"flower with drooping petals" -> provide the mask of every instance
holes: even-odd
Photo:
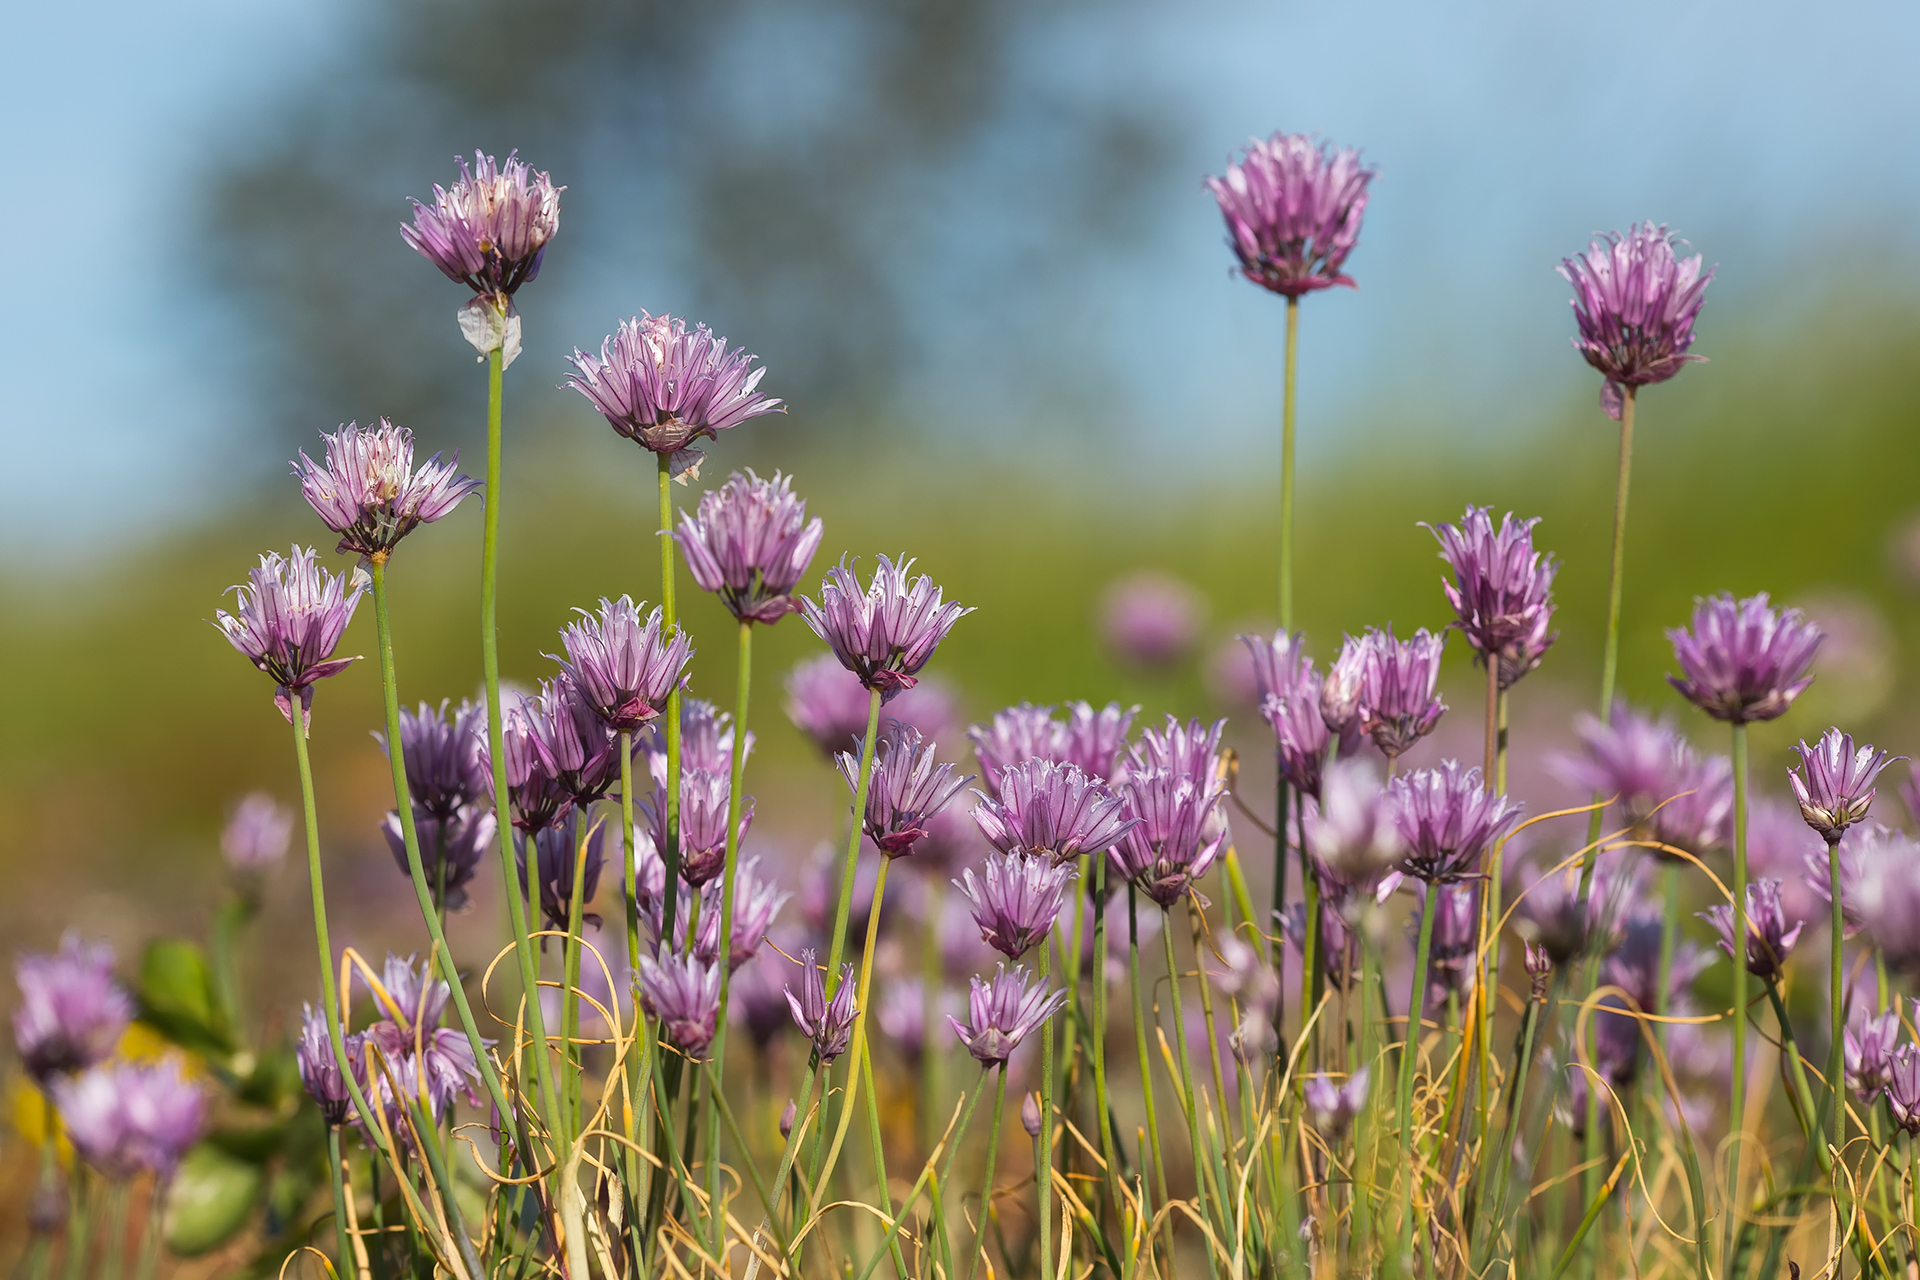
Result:
[[[693,578],[702,589],[715,593],[738,621],[771,624],[798,608],[790,594],[810,562],[823,536],[823,522],[817,517],[808,522],[805,501],[792,493],[790,479],[777,473],[770,482],[749,471],[744,476],[735,471],[723,486],[702,496],[696,515],[681,514],[677,538]]]
[[[1897,1125],[1911,1137],[1920,1134],[1920,1048],[1910,1043],[1901,1046],[1893,1057],[1885,1093],[1891,1115]]]
[[[480,804],[466,805],[444,820],[417,804],[413,807],[416,836],[426,881],[437,905],[451,911],[461,911],[469,901],[466,886],[471,882],[486,851],[494,845],[497,835],[496,817],[490,806]],[[382,833],[402,873],[410,873],[399,811],[390,809],[380,825]]]
[[[334,575],[319,566],[314,549],[295,546],[287,560],[272,552],[261,554],[259,567],[249,573],[249,584],[231,588],[237,602],[233,613],[217,609],[214,623],[232,645],[276,683],[275,703],[291,724],[293,699],[299,697],[304,718],[311,705],[313,683],[343,670],[358,657],[332,658],[364,589],[357,585],[349,593],[345,575]]]
[[[889,858],[907,857],[928,834],[926,823],[952,800],[973,778],[957,776],[954,764],[936,761],[936,744],[924,740],[918,730],[895,721],[888,724],[875,745],[863,819],[865,833]],[[857,791],[860,767],[858,755],[848,752],[836,757],[837,766],[850,787]]]
[[[682,627],[669,636],[662,637],[662,609],[655,607],[642,622],[640,606],[624,595],[618,601],[600,600],[599,618],[577,609],[580,619],[562,628],[562,641],[568,660],[559,660],[587,703],[614,733],[634,730],[657,718],[694,652]]]
[[[1360,727],[1369,734],[1382,752],[1392,758],[1402,754],[1433,729],[1447,708],[1435,693],[1445,634],[1434,636],[1422,628],[1405,641],[1397,640],[1390,625],[1385,631],[1368,628],[1357,706]]]
[[[1865,744],[1856,750],[1851,736],[1831,727],[1811,749],[1803,740],[1797,747],[1804,771],[1790,770],[1789,781],[1801,811],[1809,826],[1831,845],[1838,842],[1849,826],[1864,820],[1875,794],[1875,781],[1888,764],[1899,758]]]
[[[340,535],[339,552],[384,557],[415,527],[441,519],[482,486],[478,480],[456,474],[458,455],[446,462],[438,452],[415,472],[412,432],[383,418],[366,431],[351,422],[333,434],[321,433],[326,443],[323,466],[301,451],[293,473],[300,478],[302,494],[329,529]]]
[[[1118,875],[1138,887],[1164,909],[1171,909],[1210,868],[1229,836],[1216,810],[1224,790],[1209,776],[1200,778],[1166,769],[1135,768],[1121,791],[1128,804],[1129,816],[1138,820],[1107,853]]]
[[[1064,990],[1048,991],[1045,980],[1034,980],[1023,965],[1016,965],[1010,972],[1002,961],[992,979],[983,981],[977,976],[970,980],[968,1024],[949,1015],[948,1020],[960,1040],[983,1065],[1003,1064],[1022,1040],[1065,1006],[1069,994]]]
[[[31,1078],[44,1085],[53,1075],[77,1073],[106,1059],[118,1043],[134,1012],[132,1002],[113,976],[114,952],[107,944],[84,944],[76,932],[66,934],[57,953],[26,953],[15,963],[20,1000],[12,1015],[16,1047]]]
[[[304,1087],[319,1108],[326,1123],[334,1128],[344,1124],[352,1107],[350,1091],[331,1046],[328,1026],[323,1012],[303,1003],[303,1017],[296,1049],[296,1065]],[[357,1037],[350,1037],[345,1045],[350,1059],[357,1055]]]
[[[1808,668],[1823,636],[1797,609],[1773,609],[1765,592],[1736,602],[1729,592],[1696,600],[1691,629],[1670,629],[1667,633],[1685,677],[1669,675],[1668,680],[1686,698],[1714,718],[1736,724],[1772,720],[1783,714],[1813,680]]]
[[[1863,1014],[1851,1019],[1843,1031],[1843,1050],[1845,1082],[1863,1101],[1871,1102],[1890,1083],[1893,1058],[1901,1030],[1899,1012],[1891,1010],[1876,1017]]]
[[[1579,331],[1572,344],[1605,379],[1601,402],[1611,418],[1621,417],[1622,388],[1648,385],[1671,379],[1686,363],[1705,359],[1688,353],[1694,338],[1693,328],[1714,270],[1701,271],[1702,256],[1679,259],[1666,226],[1647,222],[1592,240],[1586,252],[1563,260],[1557,272],[1574,287],[1573,307]]]
[[[178,1059],[171,1056],[155,1064],[120,1062],[98,1065],[75,1078],[59,1080],[52,1085],[52,1096],[74,1148],[91,1165],[110,1178],[122,1181],[145,1169],[166,1178],[202,1134],[207,1100],[201,1089],[183,1076]]]
[[[1203,609],[1200,597],[1188,584],[1163,573],[1144,571],[1122,578],[1107,591],[1101,614],[1102,635],[1109,649],[1125,664],[1148,669],[1168,668],[1188,655],[1199,637]]]
[[[566,383],[583,394],[620,435],[667,459],[675,478],[697,477],[703,453],[691,445],[699,438],[709,439],[754,417],[786,410],[782,402],[756,391],[765,369],[752,367],[756,357],[739,348],[731,348],[703,324],[689,331],[685,320],[668,315],[654,316],[642,311],[604,341],[599,357],[576,348],[570,360],[576,370]]]
[[[991,844],[1002,853],[1042,858],[1057,864],[1073,863],[1081,854],[1109,849],[1135,822],[1128,814],[1126,801],[1076,766],[1033,757],[1002,772],[995,797],[982,794],[982,803],[972,811],[975,822]]]
[[[801,952],[801,993],[796,996],[790,985],[786,989],[786,999],[796,1026],[811,1040],[822,1064],[829,1065],[847,1051],[858,1010],[852,964],[844,964],[833,999],[827,999],[816,952],[809,948]]]
[[[269,793],[255,791],[243,797],[222,831],[220,841],[223,857],[232,870],[248,875],[255,875],[278,867],[288,851],[293,825],[293,815],[277,803]]]
[[[1316,1076],[1309,1079],[1305,1086],[1304,1098],[1315,1129],[1327,1140],[1337,1142],[1343,1137],[1365,1104],[1369,1088],[1369,1069],[1362,1065],[1343,1084],[1336,1084],[1327,1076]]]
[[[977,881],[972,870],[963,871],[963,878],[953,882],[967,899],[984,941],[1013,960],[1047,937],[1061,909],[1067,887],[1078,873],[1069,865],[997,851],[987,855]]]
[[[1513,652],[1515,659],[1501,663],[1500,678],[1503,690],[1536,665],[1558,634],[1545,632],[1554,608],[1551,589],[1559,564],[1552,556],[1543,556],[1533,548],[1532,532],[1539,518],[1516,521],[1509,511],[1495,530],[1487,507],[1468,507],[1459,525],[1427,526],[1441,544],[1441,554],[1453,571],[1453,582],[1443,582],[1443,589],[1457,616],[1455,623],[1483,665]]]
[[[913,561],[903,557],[897,564],[882,554],[870,585],[864,592],[847,560],[827,572],[819,604],[803,596],[799,608],[812,631],[830,646],[842,665],[860,679],[864,688],[880,691],[884,702],[915,685],[917,675],[958,620],[973,609],[944,601],[941,590],[926,574],[908,580]]]
[[[663,1037],[691,1058],[699,1059],[704,1055],[716,1033],[720,998],[721,967],[696,958],[664,951],[659,957],[642,953],[634,986],[645,1012],[659,1019]]]
[[[1804,927],[1804,922],[1796,921],[1789,927],[1780,898],[1780,881],[1770,878],[1756,879],[1747,886],[1746,914],[1749,931],[1745,949],[1745,963],[1749,972],[1765,979],[1780,974],[1786,958]],[[1731,904],[1722,904],[1698,915],[1709,922],[1720,935],[1720,945],[1730,956],[1734,956],[1734,912]]]
[[[1406,849],[1398,870],[1432,884],[1452,882],[1476,876],[1480,855],[1519,820],[1522,806],[1484,788],[1479,768],[1465,768],[1451,759],[1436,767],[1395,778],[1387,785],[1396,825]]]
[[[487,296],[510,295],[537,276],[546,244],[557,231],[561,188],[553,185],[547,173],[533,171],[512,152],[503,164],[476,150],[472,168],[460,156],[461,177],[450,190],[436,185],[432,207],[414,201],[414,225],[400,227],[403,238],[451,279]]]
[[[1361,165],[1358,151],[1319,144],[1307,135],[1276,132],[1268,140],[1252,140],[1237,162],[1230,163],[1224,176],[1205,180],[1219,206],[1243,274],[1254,283],[1291,299],[1335,285],[1357,287],[1341,268],[1356,245],[1375,170]]]

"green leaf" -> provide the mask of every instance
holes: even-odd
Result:
[[[166,1245],[177,1255],[190,1258],[219,1247],[239,1232],[246,1224],[264,1186],[264,1173],[258,1165],[239,1159],[210,1144],[202,1143],[188,1153],[171,1181],[166,1201],[164,1227]]]
[[[232,1052],[232,1043],[217,1014],[208,966],[204,954],[195,942],[164,938],[149,945],[143,958],[136,992],[140,1007],[140,1018],[176,1044],[203,1053],[225,1055]]]

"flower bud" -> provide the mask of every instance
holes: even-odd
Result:
[[[1037,1092],[1028,1092],[1023,1101],[1020,1114],[1022,1124],[1029,1136],[1038,1139],[1042,1128],[1042,1115]]]
[[[797,1106],[794,1100],[790,1099],[782,1113],[779,1122],[779,1129],[783,1140],[791,1137],[795,1125],[797,1114]]]

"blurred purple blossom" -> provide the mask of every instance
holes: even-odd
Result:
[[[1314,1076],[1307,1081],[1304,1088],[1304,1101],[1316,1131],[1328,1142],[1337,1142],[1344,1138],[1353,1121],[1365,1106],[1369,1090],[1369,1069],[1362,1065],[1344,1083],[1336,1084],[1328,1076]]]
[[[356,584],[349,593],[346,576],[331,574],[318,565],[315,551],[295,545],[288,560],[270,552],[261,555],[259,567],[249,572],[249,583],[231,588],[236,600],[234,613],[217,609],[214,623],[238,652],[276,682],[275,703],[291,724],[293,698],[300,699],[304,724],[315,681],[337,674],[358,658],[332,658],[364,589]]]
[[[167,1178],[199,1138],[205,1123],[206,1098],[199,1086],[184,1076],[178,1058],[169,1057],[155,1064],[116,1062],[94,1066],[79,1076],[54,1082],[50,1090],[69,1138],[82,1158],[110,1179],[125,1180],[144,1170]]]
[[[1206,185],[1218,203],[1243,274],[1254,283],[1291,299],[1335,285],[1357,287],[1341,268],[1356,245],[1375,170],[1362,166],[1358,151],[1322,145],[1307,135],[1276,132],[1265,140],[1253,140],[1221,178],[1207,178]]]
[[[1318,801],[1305,811],[1305,832],[1308,851],[1338,880],[1362,893],[1371,893],[1402,858],[1405,849],[1386,790],[1372,764],[1364,760],[1338,761],[1326,770]]]
[[[908,580],[913,561],[904,557],[897,563],[881,554],[869,587],[863,591],[847,559],[826,572],[819,604],[803,596],[799,607],[811,630],[831,647],[841,664],[856,675],[867,689],[881,691],[884,702],[915,686],[917,676],[958,620],[973,609],[943,600],[941,589],[925,574]]]
[[[1780,881],[1768,878],[1756,880],[1747,886],[1747,918],[1749,929],[1745,950],[1745,961],[1748,971],[1764,978],[1774,977],[1781,972],[1784,962],[1805,926],[1801,921],[1788,922],[1780,897]],[[1731,904],[1722,904],[1698,915],[1710,923],[1718,933],[1721,947],[1730,956],[1734,956],[1734,912]]]
[[[1736,602],[1730,593],[1696,599],[1691,630],[1671,629],[1667,633],[1685,677],[1668,675],[1669,682],[1694,704],[1714,718],[1735,723],[1765,721],[1780,717],[1813,680],[1808,670],[1822,637],[1818,628],[1806,622],[1798,609],[1773,609],[1765,592]]]
[[[1116,581],[1108,590],[1101,606],[1101,634],[1108,648],[1124,664],[1147,669],[1167,668],[1183,660],[1197,643],[1204,614],[1203,600],[1193,588],[1176,578],[1154,571],[1139,571]]]
[[[523,886],[527,879],[527,840],[531,839],[537,850],[537,883],[539,900],[546,927],[563,932],[568,929],[571,899],[575,884],[576,864],[581,856],[580,816],[577,810],[568,810],[557,822],[515,842],[518,873]],[[602,920],[598,914],[584,908],[590,906],[597,892],[604,861],[605,823],[596,822],[586,831],[584,839],[584,873],[580,883],[584,922],[598,928]]]
[[[1875,1017],[1861,1012],[1849,1021],[1843,1032],[1843,1053],[1846,1084],[1864,1101],[1871,1103],[1890,1081],[1894,1053],[1900,1037],[1900,1018],[1896,1009]]]
[[[80,1072],[111,1056],[134,1013],[133,1003],[113,976],[114,952],[108,944],[85,944],[75,932],[67,933],[57,952],[22,954],[14,967],[21,998],[12,1015],[15,1044],[30,1077],[44,1085],[52,1076]]]
[[[1572,303],[1580,333],[1572,344],[1606,380],[1601,402],[1611,418],[1621,417],[1622,387],[1637,387],[1669,380],[1688,362],[1705,359],[1688,353],[1694,338],[1693,328],[1714,270],[1701,271],[1702,256],[1679,259],[1666,226],[1647,222],[1594,239],[1584,253],[1563,260],[1557,272],[1574,287]]]
[[[497,839],[496,817],[490,806],[469,805],[443,820],[416,804],[414,810],[415,828],[426,881],[438,904],[451,912],[462,910],[468,902],[467,886],[473,879],[483,856]],[[399,813],[391,809],[382,821],[380,829],[402,873],[410,874]]]
[[[788,719],[830,760],[840,752],[851,749],[866,732],[869,695],[859,678],[842,666],[832,654],[823,654],[795,666],[786,679]],[[937,741],[951,738],[957,730],[959,719],[956,696],[938,677],[922,677],[913,688],[888,701],[886,717],[918,729],[924,736]]]
[[[742,965],[729,981],[728,1017],[745,1028],[757,1051],[765,1053],[780,1030],[789,1022],[789,1012],[784,993],[784,984],[778,974],[792,968],[791,963],[777,953],[762,953],[754,962]]]
[[[1022,703],[997,713],[989,724],[972,726],[967,732],[989,789],[997,790],[1007,769],[1034,759],[1074,765],[1098,781],[1114,784],[1124,775],[1127,736],[1139,707],[1124,708],[1115,701],[1097,709],[1086,701],[1068,704],[1066,722],[1054,718],[1055,707]]]
[[[744,475],[735,471],[722,486],[703,495],[695,515],[681,514],[677,538],[692,576],[701,589],[715,593],[738,621],[771,624],[798,607],[790,594],[812,559],[824,532],[821,519],[807,520],[805,501],[792,493],[790,478],[776,473],[772,480],[763,480],[750,470]]]
[[[257,791],[244,796],[234,810],[222,831],[220,841],[223,857],[231,870],[248,875],[259,875],[277,868],[283,861],[289,847],[294,821],[293,813],[278,804],[269,793]]]
[[[414,471],[412,432],[383,418],[365,431],[352,422],[331,434],[321,433],[326,443],[324,464],[316,463],[301,450],[293,473],[300,478],[302,495],[329,529],[340,535],[339,552],[383,557],[420,524],[433,523],[451,512],[468,495],[482,488],[479,481],[455,474],[459,456],[444,462],[438,453]]]

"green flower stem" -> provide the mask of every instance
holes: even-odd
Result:
[[[1156,1179],[1159,1202],[1164,1205],[1170,1202],[1153,1089],[1145,1010],[1140,979],[1140,955],[1137,921],[1137,891],[1130,881],[1128,885],[1129,977],[1141,1085]],[[1173,1262],[1173,1222],[1170,1214],[1163,1222],[1165,1256],[1170,1267]],[[1141,1185],[1144,1218],[1150,1222],[1154,1216],[1152,1205],[1146,1198],[1144,1178]]]
[[[1830,985],[1831,1038],[1827,1068],[1827,1084],[1835,1102],[1829,1109],[1830,1130],[1829,1143],[1835,1151],[1845,1150],[1846,1110],[1844,1095],[1844,1059],[1843,1055],[1845,1014],[1843,983],[1845,965],[1843,951],[1845,929],[1839,844],[1837,838],[1828,840],[1829,884],[1831,912],[1831,962]]]
[[[1228,1110],[1210,985],[1206,977],[1204,958],[1205,943],[1202,917],[1198,905],[1189,897],[1188,910],[1193,952],[1196,960],[1197,981],[1205,1024],[1216,1099],[1227,1144],[1231,1147],[1231,1126]]]
[[[241,1022],[239,989],[234,963],[234,950],[239,934],[257,914],[257,901],[247,894],[236,892],[227,898],[216,912],[211,930],[209,956],[217,1016],[222,1027],[238,1046],[245,1043]]]
[[[898,1214],[892,1216],[893,1220],[880,1248],[873,1251],[858,1280],[868,1280],[881,1257],[891,1251],[897,1252],[895,1242],[909,1212],[923,1189],[932,1184],[933,1213],[938,1217],[938,1201],[946,1186],[950,1184],[954,1162],[984,1088],[988,1075],[987,1069],[983,1068],[975,1085],[970,1092],[958,1126],[951,1137],[939,1175],[933,1176],[931,1154],[927,1165],[904,1201]]]
[[[1283,774],[1276,781],[1276,793],[1272,914],[1269,918],[1270,928],[1260,929],[1260,934],[1268,939],[1268,960],[1277,975],[1283,970],[1284,943],[1279,936],[1277,921],[1284,918],[1286,907],[1288,841],[1285,836],[1290,799],[1290,789]],[[1280,997],[1275,1000],[1274,1025],[1276,1032],[1284,1033],[1285,1003],[1283,982]],[[1305,986],[1307,969],[1302,967],[1302,1001],[1304,1009],[1307,997]]]
[[[433,894],[425,876],[401,738],[398,694],[389,602],[386,587],[386,555],[380,553],[370,558],[387,739],[387,752],[409,873],[419,908],[433,944],[432,965],[446,976],[457,1014],[491,1099],[503,1118],[512,1114],[490,1051],[481,1037],[460,976],[456,971]]]
[[[993,1184],[1006,1095],[1006,1066],[1003,1060],[998,1066],[995,1097],[986,1162],[982,1177],[978,1226],[967,1270],[967,1280],[975,1280],[979,1263],[985,1252],[988,1226],[992,1210]]]
[[[1307,797],[1304,792],[1295,792],[1295,835],[1300,857],[1305,926],[1302,962],[1302,998],[1299,1015],[1304,1023],[1319,1006],[1324,989],[1326,966],[1323,953],[1323,925],[1318,877],[1305,839],[1304,816]],[[1321,1056],[1325,1035],[1324,1020],[1314,1023],[1312,1053],[1316,1064]]]
[[[1637,393],[1636,387],[1624,387],[1622,408],[1609,588],[1607,629],[1605,633],[1599,713],[1603,724],[1610,718],[1616,683],[1623,593],[1624,554]],[[1596,806],[1590,816],[1579,889],[1579,902],[1585,903],[1590,888],[1604,817],[1604,809]],[[1597,793],[1593,798],[1597,805],[1608,798]]]
[[[1763,980],[1776,1017],[1781,1039],[1781,1052],[1789,1065],[1803,1125],[1803,1136],[1824,1173],[1831,1173],[1832,1160],[1821,1140],[1818,1117],[1811,1088],[1805,1073],[1804,1063],[1776,980],[1769,978]]]
[[[619,735],[620,791],[620,806],[623,856],[622,883],[624,896],[627,955],[629,972],[637,973],[639,961],[639,926],[636,867],[638,854],[633,804],[633,780],[632,763],[633,733],[624,729]]]
[[[328,1155],[338,1262],[336,1274],[343,1277],[356,1274],[357,1270],[348,1229],[343,1159],[340,1126],[328,1125]]]
[[[752,656],[752,623],[741,619],[738,628],[737,684],[730,772],[730,788],[720,906],[719,957],[721,978],[719,1014],[711,1052],[711,1080],[715,1091],[723,1084],[731,967],[730,958],[740,823],[742,810]],[[707,1173],[709,1204],[717,1207],[721,1203],[722,1177],[720,1117],[716,1106],[709,1108],[707,1139]],[[711,1255],[718,1258],[724,1236],[725,1214],[712,1212],[708,1246]]]
[[[501,488],[502,414],[502,353],[498,348],[488,354],[487,469],[484,510],[481,598],[481,649],[488,722],[487,727],[499,851],[510,922],[527,1010],[528,1026],[534,1047],[530,1052],[542,1108],[550,1123],[558,1115],[546,1048],[548,1042],[538,995],[537,969],[513,847],[512,826],[503,736],[503,707],[500,694],[497,615],[498,530]],[[402,815],[410,815],[410,804],[401,804]],[[393,742],[398,742],[397,729],[390,727]],[[328,985],[329,1006],[334,1004]],[[503,1109],[503,1117],[514,1113]]]
[[[1732,892],[1734,954],[1732,968],[1732,1001],[1733,1061],[1730,1097],[1730,1137],[1728,1156],[1728,1245],[1722,1256],[1730,1258],[1740,1216],[1742,1142],[1740,1137],[1745,1121],[1746,1046],[1748,1013],[1748,970],[1744,960],[1749,927],[1747,913],[1747,794],[1748,772],[1746,725],[1737,721],[1731,725],[1731,750],[1734,793],[1734,868]]]
[[[1498,723],[1494,773],[1496,791],[1503,793],[1507,790],[1507,774],[1509,739],[1509,694],[1504,690],[1499,693],[1497,715]]]
[[[946,1054],[932,1051],[929,1041],[921,1053],[920,1101],[923,1145],[930,1151],[941,1136],[942,1102],[946,1095]],[[941,1026],[944,962],[939,928],[926,928],[921,943],[922,1012],[924,1028]],[[944,902],[948,881],[938,876],[928,877],[923,891],[927,894],[926,919],[936,921],[944,920]]]
[[[1403,1264],[1408,1260],[1413,1241],[1413,1187],[1414,1181],[1412,1096],[1418,1058],[1434,920],[1438,906],[1438,887],[1430,884],[1422,910],[1405,1040],[1401,1057],[1398,1087],[1400,1173],[1402,1181],[1402,1215],[1399,1256]]]
[[[864,829],[864,817],[871,778],[882,695],[878,689],[870,691],[867,727],[861,743],[848,848],[842,867],[842,879],[825,977],[825,993],[830,1000],[835,993],[840,980],[840,967],[844,952],[852,898],[855,890],[858,857]]]
[[[1283,393],[1280,534],[1279,600],[1280,626],[1291,631],[1293,612],[1293,566],[1295,487],[1296,397],[1299,309],[1299,299],[1290,296],[1287,300]]]
[[[91,1233],[89,1179],[77,1163],[70,1189],[70,1203],[63,1269],[63,1280],[84,1280],[91,1251]]]
[[[149,1210],[142,1231],[142,1241],[135,1271],[136,1280],[151,1280],[156,1272],[165,1216],[159,1209],[165,1205],[170,1184],[164,1180],[156,1180],[149,1203]]]
[[[107,1188],[104,1218],[104,1238],[100,1275],[103,1280],[123,1280],[125,1242],[128,1219],[130,1188],[123,1182]]]
[[[1091,983],[1092,1025],[1088,1038],[1095,1089],[1095,1100],[1107,1199],[1117,1219],[1121,1217],[1123,1201],[1119,1191],[1119,1176],[1112,1124],[1106,1073],[1107,986],[1106,969],[1106,875],[1108,859],[1104,852],[1092,857],[1093,893],[1093,975]]]
[[[677,681],[669,692],[666,711],[665,847],[663,857],[666,872],[662,917],[662,938],[672,938],[677,915],[681,853],[679,829],[681,798],[681,689]],[[675,573],[670,453],[658,453],[657,458],[661,570],[661,606],[664,620],[663,639],[678,631],[675,595]],[[695,931],[688,929],[689,940]]]
[[[815,1211],[827,1178],[833,1173],[860,1094],[866,1048],[872,969],[885,890],[892,859],[883,857],[879,868],[856,988],[856,1011],[848,1054],[849,1072],[846,1096],[842,1104],[838,1124],[822,1170],[815,1180]],[[882,1210],[888,1210],[884,1150],[877,1146],[873,1153]],[[878,1138],[877,1100],[870,1088],[867,1092],[867,1106],[876,1112],[870,1119],[874,1137]],[[870,771],[871,745],[863,751]],[[839,966],[830,962],[829,979]],[[861,828],[856,821],[855,838],[859,837]]]
[[[585,866],[591,829],[582,821],[576,843],[568,910],[568,927],[564,953],[564,986],[562,992],[563,1022],[562,1059],[565,1064],[565,1117],[570,1137],[580,1132],[583,1085],[580,1067],[579,1027],[579,991],[583,944]]]
[[[1532,1061],[1536,1036],[1547,1012],[1547,998],[1543,995],[1539,1000],[1529,999],[1516,1059],[1509,1077],[1511,1082],[1506,1099],[1505,1115],[1499,1146],[1483,1150],[1507,1152],[1511,1150],[1513,1129],[1520,1117]],[[1476,1254],[1477,1263],[1482,1263],[1497,1250],[1505,1220],[1511,1159],[1497,1159],[1490,1162],[1497,1168],[1493,1197],[1481,1210],[1480,1216],[1486,1224],[1485,1253]],[[1487,1273],[1476,1269],[1476,1275]]]
[[[1041,1026],[1041,1130],[1037,1140],[1036,1184],[1038,1238],[1040,1262],[1039,1276],[1046,1280],[1051,1280],[1053,1247],[1051,1172],[1053,1167],[1054,1019],[1049,1016]],[[1042,990],[1050,987],[1052,940],[1052,929],[1041,941],[1038,974]]]
[[[878,1206],[887,1217],[892,1217],[893,1213],[884,1156],[884,1142],[878,1107],[878,1095],[871,1064],[869,1043],[862,1042],[857,1066],[867,1101],[866,1112],[868,1121],[870,1146],[874,1157]],[[900,1277],[908,1274],[904,1257],[896,1241],[886,1247],[892,1252],[896,1272]]]

